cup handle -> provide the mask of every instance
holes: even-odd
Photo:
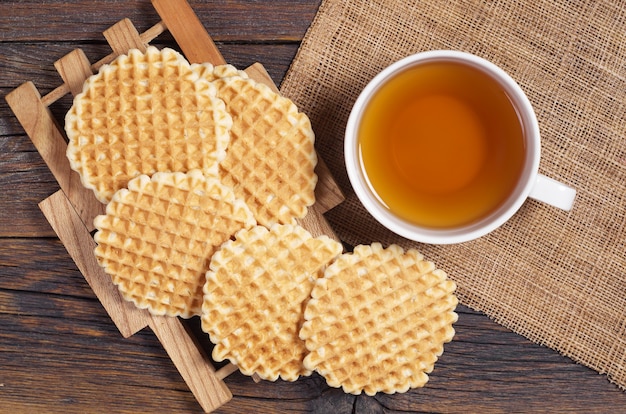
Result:
[[[530,198],[546,203],[566,211],[571,210],[574,200],[576,194],[576,190],[566,185],[544,175],[538,173],[534,186],[529,195]]]

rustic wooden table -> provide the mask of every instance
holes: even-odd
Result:
[[[0,413],[167,412],[203,412],[153,333],[148,328],[127,339],[122,338],[36,204],[58,190],[57,183],[3,98],[0,102],[0,328]],[[217,413],[266,412],[372,413],[411,412],[626,412],[626,394],[593,370],[583,367],[547,348],[534,344],[491,321],[488,317],[460,305],[456,339],[448,344],[426,387],[398,395],[354,396],[328,387],[318,374],[290,383],[282,381],[257,383],[237,372],[224,380],[235,397]],[[32,80],[44,94],[60,83],[52,62],[79,46],[93,60],[110,53],[101,32],[126,16],[142,31],[160,20],[148,0],[17,0],[0,2],[0,93],[2,97],[25,81]],[[190,0],[191,5],[229,63],[244,68],[257,61],[263,63],[277,85],[282,80],[321,1],[317,0],[227,1]],[[66,96],[50,108],[60,121],[72,99]],[[210,346],[196,319],[186,322],[210,353]],[[173,46],[173,38],[166,33],[152,43],[159,46]]]

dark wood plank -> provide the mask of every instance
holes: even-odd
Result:
[[[148,1],[140,0],[123,1],[119,0],[84,1],[30,0],[21,1],[4,1],[0,3],[0,41],[24,42],[43,41],[92,40],[94,33],[100,33],[117,21],[127,17],[142,31],[148,28],[160,19]],[[190,0],[189,2],[215,41],[236,41],[242,39],[257,42],[280,41],[299,41],[310,24],[320,4],[320,0],[275,0],[270,3],[251,0],[221,1],[212,1]]]
[[[21,83],[29,80],[34,82],[45,93],[62,82],[53,65],[54,61],[77,48],[81,48],[93,63],[110,53],[111,49],[102,42],[81,42],[54,42],[22,43],[0,42],[0,70],[3,75],[0,79],[0,89],[12,89]],[[243,41],[235,43],[217,43],[218,47],[228,62],[243,69],[256,62],[261,62],[275,81],[281,81],[285,72],[296,53],[299,43],[275,43],[261,44]],[[162,41],[158,40],[151,43],[158,47],[170,47],[180,50],[172,41]]]
[[[141,411],[143,405],[147,411],[158,410],[161,403],[175,410],[198,412],[198,406],[182,380],[157,341],[149,331],[143,331],[128,340],[123,340],[97,300],[82,299],[36,293],[27,294],[0,290],[0,304],[3,332],[0,342],[3,371],[3,409],[13,408],[17,412],[26,412],[26,409],[42,408],[41,412],[91,412],[103,402],[110,411],[123,412]],[[155,378],[146,384],[144,374]],[[157,398],[157,392],[163,393]]]
[[[96,297],[79,271],[62,244],[57,238],[0,238],[0,290],[30,293],[42,292],[51,295],[57,295],[69,298],[82,298],[96,300]],[[28,313],[25,309],[21,310]]]
[[[54,232],[37,206],[39,202],[59,189],[58,184],[26,135],[19,136],[0,136],[0,182],[2,186],[0,193],[0,237],[43,237],[54,236]]]

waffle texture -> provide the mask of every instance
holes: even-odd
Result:
[[[452,324],[458,319],[454,310],[458,302],[454,292],[456,287],[443,271],[435,269],[434,263],[426,261],[414,248],[405,253],[397,244],[384,249],[378,242],[368,246],[357,246],[353,253],[343,254],[325,270],[324,277],[317,280],[304,313],[305,322],[299,332],[309,351],[303,362],[308,370],[315,370],[325,377],[330,386],[343,388],[346,393],[359,394],[363,391],[367,394],[404,392],[411,388],[423,386],[443,350],[444,343],[451,341],[455,333]]]
[[[242,228],[250,228],[256,224],[251,212],[242,200],[236,198],[231,188],[222,184],[215,178],[206,178],[198,169],[185,173],[156,173],[151,177],[140,175],[128,183],[128,189],[119,190],[107,206],[106,215],[97,216],[94,221],[97,231],[94,237],[98,245],[95,250],[97,260],[118,287],[124,298],[157,315],[180,316],[186,318],[200,314],[203,298],[202,291],[211,257],[218,247]]]
[[[314,170],[317,163],[317,157],[314,147],[315,137],[308,117],[299,111],[292,101],[276,93],[264,84],[238,76],[230,76],[214,80],[218,90],[218,95],[226,104],[227,109],[233,120],[231,135],[232,139],[225,159],[220,165],[221,177],[224,182],[234,188],[237,195],[247,202],[259,223],[268,226],[276,223],[287,224],[295,224],[295,219],[304,217],[307,213],[307,208],[315,203],[314,189],[317,183],[317,177]]]
[[[260,226],[238,232],[235,240],[224,243],[212,258],[204,291],[204,300],[201,317],[203,330],[208,333],[211,341],[216,344],[212,355],[216,361],[228,359],[247,375],[258,374],[261,378],[273,381],[279,378],[292,382],[300,376],[310,375],[311,371],[305,368],[302,363],[306,350],[303,342],[298,335],[303,319],[303,309],[316,279],[322,276],[326,265],[341,253],[343,245],[325,236],[313,238],[309,232],[297,225],[274,225],[270,229]]]
[[[238,69],[234,66],[229,64],[215,65],[207,62],[205,63],[197,63],[191,64],[191,69],[202,78],[211,82],[223,78],[235,76],[243,78],[249,78],[246,72]]]
[[[129,180],[141,174],[151,175],[156,172],[184,172],[198,168],[206,175],[217,175],[219,162],[224,159],[229,141],[232,119],[227,112],[223,101],[216,96],[217,90],[213,84],[196,73],[182,55],[171,49],[158,49],[150,45],[144,54],[134,48],[126,55],[121,55],[110,64],[102,66],[98,72],[87,79],[82,92],[76,96],[65,118],[65,129],[69,140],[67,154],[72,169],[78,172],[85,187],[92,189],[99,200],[106,204],[118,189],[126,187]]]

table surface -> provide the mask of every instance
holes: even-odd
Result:
[[[59,189],[58,185],[3,98],[0,105],[0,332],[0,413],[50,412],[57,413],[108,412],[125,413],[148,412],[203,412],[151,330],[146,329],[127,339],[122,338],[38,208],[38,203]],[[224,380],[235,397],[217,411],[225,413],[260,412],[378,413],[409,412],[626,412],[626,394],[595,371],[578,364],[552,350],[533,343],[494,322],[480,313],[459,305],[455,340],[447,345],[426,386],[401,395],[353,396],[328,386],[318,374],[292,382],[255,382],[237,372]],[[81,47],[93,62],[110,52],[100,32],[126,16],[142,31],[160,20],[148,0],[67,0],[62,2],[51,0],[1,1],[0,6],[0,95],[4,96],[20,84],[31,79],[44,95],[61,83],[52,63],[73,49]],[[228,62],[243,68],[257,61],[262,62],[276,83],[280,84],[321,1],[317,0],[234,0],[229,2],[194,0],[189,1]],[[196,318],[186,322],[209,353],[211,347]],[[60,121],[71,103],[67,97],[50,107]],[[160,46],[175,46],[172,36],[164,34],[151,43]]]

